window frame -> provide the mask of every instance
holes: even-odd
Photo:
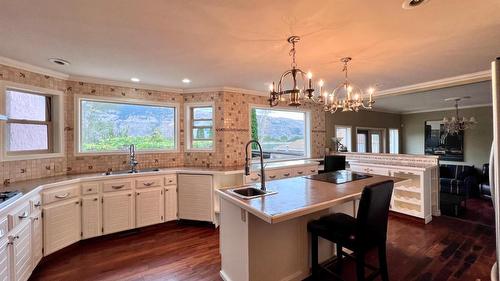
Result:
[[[81,143],[81,100],[100,102],[103,102],[125,104],[151,106],[173,107],[175,110],[174,117],[175,133],[174,137],[175,145],[174,149],[159,149],[137,150],[136,154],[161,153],[177,153],[180,151],[179,136],[180,132],[179,123],[180,123],[179,116],[179,103],[169,103],[147,100],[142,100],[127,98],[102,96],[82,95],[75,95],[74,103],[75,115],[74,154],[76,156],[87,156],[110,155],[118,155],[129,154],[128,150],[116,151],[106,151],[98,152],[94,151],[90,152],[84,152],[80,151]]]
[[[365,127],[359,126],[361,127],[355,127],[356,137],[356,152],[359,152],[357,148],[358,148],[357,136],[359,130],[364,130],[368,131],[368,134],[366,139],[366,143],[367,151],[369,150],[370,152],[363,152],[366,153],[373,153],[372,151],[371,144],[371,134],[375,131],[379,131],[376,133],[380,133],[380,150],[382,150],[378,153],[373,154],[382,154],[386,153],[387,149],[387,139],[388,137],[387,132],[387,128],[381,127]]]
[[[248,140],[251,140],[251,115],[252,109],[274,110],[279,111],[300,112],[305,114],[305,126],[304,130],[305,134],[305,155],[301,156],[281,159],[264,159],[264,162],[279,162],[291,160],[296,160],[307,159],[311,158],[312,152],[312,143],[311,139],[312,131],[312,124],[311,126],[312,121],[311,110],[302,108],[290,109],[289,107],[285,107],[281,106],[271,107],[263,105],[255,104],[249,104],[248,110],[249,138]],[[256,159],[252,159],[252,163],[260,161],[261,160]]]
[[[395,154],[400,154],[400,129],[398,128],[389,128],[388,130],[388,134],[389,146],[388,153]],[[397,131],[397,133],[398,137],[396,142],[397,144],[397,151],[393,153],[392,151],[391,153],[392,148],[391,137],[391,132],[393,131]]]
[[[348,152],[352,152],[353,151],[352,148],[353,141],[352,140],[352,126],[344,125],[335,125],[334,130],[335,128],[335,138],[337,138],[337,129],[348,129],[349,133],[350,133],[348,141],[349,141]]]
[[[0,161],[9,161],[26,160],[47,158],[64,157],[64,150],[65,146],[64,135],[64,94],[62,91],[39,87],[7,81],[0,81],[0,115],[7,116],[6,99],[7,91],[11,90],[29,94],[44,96],[50,98],[50,106],[46,106],[47,121],[43,121],[19,119],[10,119],[0,121]],[[40,124],[48,126],[48,150],[7,151],[8,138],[7,129],[8,124],[31,124],[38,125]]]
[[[215,126],[215,102],[194,102],[192,103],[185,103],[185,140],[186,144],[185,149],[186,151],[195,152],[215,152],[216,148],[216,144],[215,137],[216,133]],[[208,126],[194,126],[194,121],[201,121],[205,120],[207,121],[210,119],[194,119],[193,114],[193,108],[207,108],[212,107],[212,127],[211,125],[212,131],[212,147],[207,149],[199,148],[193,148],[192,143],[196,139],[192,136],[192,132],[194,128],[211,128]],[[202,139],[205,140],[210,140],[208,139]]]

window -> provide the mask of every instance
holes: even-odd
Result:
[[[351,152],[352,150],[351,131],[351,127],[343,126],[335,126],[336,133],[335,135],[336,137],[342,145],[346,148],[348,152]]]
[[[371,134],[371,152],[374,153],[380,153],[380,135],[378,134]]]
[[[6,94],[6,111],[8,119],[6,127],[7,143],[7,154],[47,153],[52,151],[52,139],[51,132],[52,130],[51,97],[19,90],[7,89]]]
[[[399,152],[399,129],[389,129],[389,152],[394,154],[398,154]]]
[[[49,89],[5,81],[0,81],[0,116],[5,122],[0,122],[2,136],[0,138],[0,161],[36,159],[52,157],[63,157],[64,143],[63,92],[55,90]]]
[[[261,143],[264,153],[265,159],[275,159],[298,158],[309,157],[310,151],[309,113],[305,112],[275,109],[259,108],[252,108],[250,113],[251,129],[251,138],[257,140]],[[257,147],[252,144],[253,156],[257,155]]]
[[[194,105],[186,105],[187,110],[186,111],[187,115],[186,122],[189,126],[187,130],[187,142],[189,150],[213,150],[214,146],[214,134],[213,130],[214,122],[214,109],[213,104],[198,104]]]
[[[357,152],[361,152],[363,153],[367,152],[367,143],[366,138],[367,140],[367,134],[363,133],[357,133]]]
[[[135,144],[137,151],[174,150],[177,148],[176,115],[177,110],[175,106],[171,106],[156,104],[126,103],[115,100],[99,100],[79,98],[79,119],[78,152],[85,153],[118,152],[127,151],[130,144]]]

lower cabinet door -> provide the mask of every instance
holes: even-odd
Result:
[[[134,204],[133,195],[131,191],[129,192],[121,192],[119,193],[115,192],[108,194],[104,194],[102,200],[103,225],[102,230],[103,234],[107,234],[121,231],[131,229],[135,227],[134,212]]]
[[[94,196],[86,196],[82,198],[82,239],[85,239],[101,235],[102,230],[101,207],[101,203],[98,194]]]
[[[136,223],[137,227],[140,227],[159,223],[163,222],[164,216],[164,195],[163,187],[157,188],[140,189],[136,190]]]
[[[13,272],[12,280],[17,281],[24,281],[28,280],[32,270],[31,247],[31,222],[27,221],[18,226],[17,231],[13,234],[11,238],[12,248],[12,266]]]
[[[42,219],[41,212],[39,211],[32,214],[31,219],[31,230],[32,252],[32,257],[33,269],[39,263],[43,256],[43,234]]]
[[[8,241],[5,237],[0,240],[0,281],[11,281],[10,262],[10,250],[11,246]]]
[[[44,245],[44,255],[47,255],[74,243],[80,240],[81,236],[81,214],[80,199],[73,199],[65,201],[51,204],[43,207]]]
[[[164,195],[165,199],[165,214],[164,221],[168,221],[177,220],[177,186],[173,185],[174,186],[169,186],[165,187],[165,191]]]

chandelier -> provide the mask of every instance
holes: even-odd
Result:
[[[455,101],[455,116],[449,117],[444,117],[443,122],[445,134],[443,136],[443,140],[448,135],[455,135],[462,131],[473,128],[477,123],[475,117],[465,118],[467,117],[459,117],[459,112],[458,103],[463,99],[467,99],[471,97],[465,97],[461,98],[449,98],[444,101]]]
[[[300,36],[292,36],[287,39],[287,42],[292,45],[289,54],[292,57],[291,68],[283,73],[280,78],[276,87],[273,81],[269,88],[270,94],[268,101],[271,107],[277,106],[280,101],[285,101],[288,96],[288,105],[298,107],[305,98],[316,103],[320,103],[324,102],[324,97],[320,95],[315,95],[312,85],[312,72],[305,72],[297,67],[296,58],[296,53],[295,44],[300,41]],[[324,81],[319,81],[320,91],[321,94]],[[291,88],[286,89],[287,86]]]
[[[351,82],[348,77],[348,63],[353,59],[350,57],[345,57],[340,60],[344,65],[342,70],[345,74],[344,81],[339,84],[328,97],[325,101],[324,109],[329,112],[334,113],[341,109],[342,112],[349,111],[353,111],[357,112],[361,109],[366,109],[370,110],[375,102],[373,99],[374,88],[368,88],[368,99],[364,94],[361,88]]]

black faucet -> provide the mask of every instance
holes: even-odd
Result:
[[[265,191],[266,190],[265,181],[265,173],[263,159],[264,159],[263,155],[263,151],[260,143],[256,140],[251,140],[246,144],[245,151],[245,175],[250,175],[250,164],[251,156],[249,159],[248,154],[248,149],[249,145],[253,143],[257,144],[258,147],[260,152],[260,162],[261,170],[260,174],[261,180],[261,190]]]

